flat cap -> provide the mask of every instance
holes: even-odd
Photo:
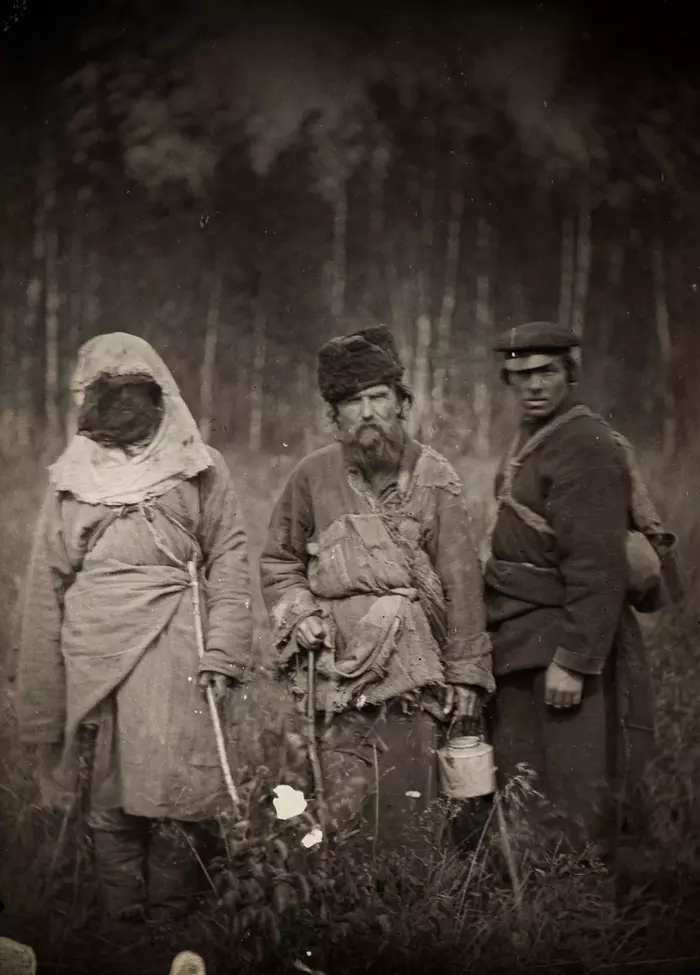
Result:
[[[535,321],[513,327],[501,333],[493,349],[504,354],[503,368],[510,373],[541,368],[552,362],[557,357],[580,346],[580,339],[568,326],[546,321]]]
[[[562,352],[580,345],[580,339],[568,326],[546,321],[534,321],[513,327],[501,333],[493,350],[505,353],[522,354],[536,352]]]

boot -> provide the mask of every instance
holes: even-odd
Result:
[[[155,922],[166,922],[187,915],[193,907],[194,900],[201,888],[201,869],[197,857],[203,855],[204,841],[198,824],[166,822],[153,823],[149,846],[148,863],[148,887],[149,915]]]
[[[146,861],[148,837],[148,821],[139,817],[129,816],[118,810],[91,816],[97,874],[107,912],[110,918],[117,920],[139,920],[144,918],[146,906]]]

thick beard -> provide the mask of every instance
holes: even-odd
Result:
[[[395,424],[389,429],[374,428],[379,436],[369,444],[362,444],[354,433],[339,434],[339,438],[343,444],[346,458],[349,466],[359,469],[365,477],[397,470],[400,464],[405,441],[405,435],[401,423],[398,419]]]

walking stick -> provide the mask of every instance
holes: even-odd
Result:
[[[328,821],[322,770],[318,754],[316,734],[315,666],[315,650],[309,650],[307,656],[308,665],[307,672],[308,679],[307,690],[307,743],[314,784],[314,788],[317,805],[319,821],[325,837]]]
[[[226,752],[225,742],[218,710],[211,686],[207,686],[205,693],[213,725],[219,760],[226,787],[234,808],[235,815],[239,816],[239,799]],[[205,651],[201,611],[199,579],[195,562],[190,560],[187,565],[191,585],[197,648],[199,659],[203,658]]]

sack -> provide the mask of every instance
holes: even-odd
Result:
[[[654,548],[645,535],[641,531],[633,530],[627,533],[626,549],[629,572],[628,595],[633,605],[642,601],[661,585],[661,561]]]

